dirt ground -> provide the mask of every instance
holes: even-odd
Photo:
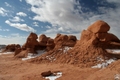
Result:
[[[63,76],[57,79],[58,80],[120,80],[120,79],[115,79],[115,77],[118,73],[118,77],[120,73],[120,63],[119,65],[120,61],[118,59],[118,61],[113,63],[106,68],[102,69],[85,68],[81,68],[73,65],[63,64],[57,64],[53,63],[43,64],[29,63],[25,61],[23,61],[19,59],[15,59],[13,58],[13,54],[2,54],[4,55],[0,55],[0,80],[47,80],[41,76],[41,74],[42,72],[51,70],[52,71],[60,71],[64,74],[61,75]]]

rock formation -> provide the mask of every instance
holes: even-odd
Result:
[[[114,34],[108,33],[109,29],[110,31],[110,26],[105,22],[100,20],[96,21],[96,22],[89,26],[87,30],[83,30],[81,34],[80,40],[78,42],[75,36],[66,36],[68,35],[57,34],[56,38],[54,39],[55,47],[52,51],[46,52],[48,53],[44,54],[38,58],[32,59],[31,62],[39,62],[44,63],[48,62],[63,63],[72,64],[77,65],[81,67],[90,67],[96,64],[103,62],[103,61],[99,60],[101,59],[106,60],[116,56],[114,56],[112,55],[107,52],[106,49],[113,48],[111,49],[118,48],[120,49],[120,41]],[[70,40],[70,44],[71,44],[72,41],[72,45],[70,45],[68,44]],[[119,45],[113,44],[115,43],[119,44]],[[113,46],[110,46],[111,45]]]
[[[48,39],[46,46],[47,46],[46,49],[48,51],[53,50],[55,46],[54,39]]]
[[[9,46],[8,44],[2,52],[13,52],[17,49],[22,47],[18,44],[9,44]]]
[[[87,30],[88,30],[94,33],[105,33],[109,31],[110,30],[110,26],[105,22],[101,20],[99,20],[97,21],[91,25],[89,26]]]
[[[56,45],[57,46],[66,46],[73,47],[76,43],[77,39],[76,36],[70,35],[71,36],[61,34],[57,34],[57,35],[54,40],[54,42]]]
[[[14,56],[18,57],[22,57],[20,56],[25,57],[26,57],[28,53],[33,53],[33,54],[37,53],[35,49],[37,45],[38,47],[39,44],[37,40],[38,37],[37,36],[35,33],[30,33],[30,34],[27,39],[26,42],[22,47],[22,49],[17,49],[14,54]],[[24,55],[23,56],[23,54],[24,54]]]

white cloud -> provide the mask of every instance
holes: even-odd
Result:
[[[10,36],[6,36],[0,35],[0,44],[4,44],[9,45],[7,44],[19,44],[23,45],[24,44],[27,37],[28,36],[20,36],[17,32],[17,35],[14,34]],[[13,43],[13,42],[14,42],[15,43]]]
[[[18,0],[21,2],[22,2],[22,0]]]
[[[13,7],[11,5],[6,2],[5,1],[5,5],[9,7]]]
[[[11,31],[8,29],[1,29],[0,27],[0,31]]]
[[[37,27],[39,27],[38,22],[33,22],[33,25]]]
[[[101,14],[97,14],[94,12],[89,12],[89,11],[85,13],[81,10],[82,6],[77,2],[74,1],[76,0],[52,0],[54,1],[46,0],[26,0],[27,3],[31,5],[31,11],[35,13],[37,15],[35,16],[34,16],[33,20],[37,20],[43,22],[47,22],[51,24],[52,26],[53,27],[47,30],[46,29],[46,33],[51,33],[52,35],[52,32],[56,32],[57,34],[57,32],[70,33],[75,33],[79,32],[78,33],[84,29],[86,29],[89,25],[97,20],[103,20],[107,22],[111,27],[111,31],[109,32],[111,32],[118,36],[119,37],[120,37],[119,33],[120,29],[119,27],[120,23],[120,18],[119,20],[120,14],[120,6],[118,5],[117,6],[116,8],[108,8],[107,6],[107,8],[103,6],[104,7],[98,7],[98,11],[100,11],[103,13]],[[119,4],[120,1],[116,0],[112,1],[114,0],[106,0],[109,2],[114,2],[115,5],[116,3]],[[74,9],[75,5],[79,5],[78,8],[79,9]]]
[[[27,14],[23,12],[20,12],[16,13],[16,15],[23,16],[23,17],[27,16]]]
[[[24,31],[31,32],[35,32],[35,30],[31,27],[26,24],[14,23],[12,23],[8,20],[6,20],[5,23],[11,26]]]
[[[17,16],[13,17],[13,19],[9,19],[10,21],[15,22],[19,22],[24,21],[24,20]]]
[[[7,16],[7,13],[8,11],[1,7],[0,8],[0,15],[3,16]]]

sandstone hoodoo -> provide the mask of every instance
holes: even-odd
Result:
[[[39,48],[44,49],[46,49],[47,45],[47,42],[49,39],[50,38],[43,34],[39,36]]]
[[[30,33],[30,34],[27,39],[26,42],[22,47],[22,49],[17,49],[14,54],[14,56],[22,58],[20,57],[25,57],[29,54],[27,53],[33,53],[33,54],[37,53],[35,49],[35,47],[39,45],[38,41],[37,40],[38,38],[36,34],[34,33]]]
[[[45,37],[47,36],[43,34],[39,36],[39,39],[37,35],[38,34],[32,33],[31,32],[27,39],[25,44],[22,45],[22,48],[16,49],[14,55],[16,57],[20,58],[27,57],[28,53],[37,54],[37,50],[44,50],[48,51],[53,49],[55,45],[54,42],[54,40],[48,37]]]
[[[54,49],[39,57],[31,60],[31,62],[37,62],[44,63],[48,62],[63,63],[72,64],[77,65],[81,67],[90,67],[96,64],[104,62],[104,61],[114,57],[116,56],[110,54],[105,50],[108,49],[120,49],[120,40],[113,34],[107,32],[110,30],[110,27],[106,22],[99,20],[89,26],[87,30],[83,30],[81,34],[80,40],[78,42],[75,36],[69,36],[61,34],[57,34],[56,38],[54,39],[55,47]]]
[[[105,22],[101,20],[99,20],[97,21],[91,25],[89,26],[87,30],[88,30],[94,33],[104,33],[105,31],[105,33],[109,31],[110,30],[110,26]]]

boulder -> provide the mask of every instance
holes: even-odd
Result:
[[[41,76],[45,77],[49,76],[53,74],[51,71],[45,71],[47,72],[43,72],[42,71]]]
[[[110,26],[105,22],[101,20],[99,20],[97,21],[91,25],[89,26],[87,30],[88,30],[94,33],[105,33],[109,31],[110,30]]]

